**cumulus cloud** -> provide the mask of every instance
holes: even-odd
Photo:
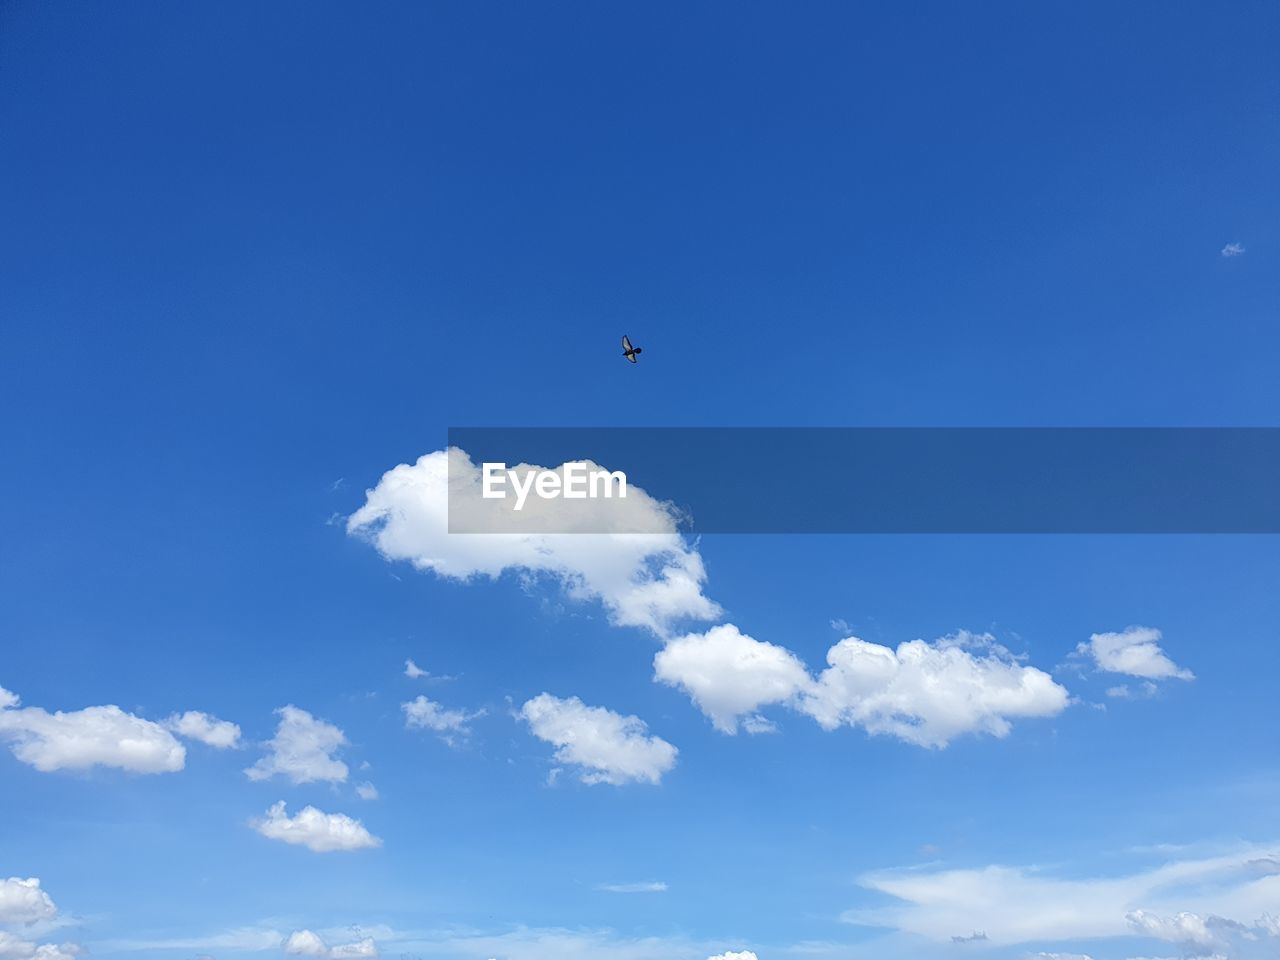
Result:
[[[918,745],[939,748],[963,733],[984,733],[1003,738],[1011,731],[1010,718],[1049,717],[1064,711],[1069,701],[1067,691],[1041,670],[1021,664],[991,638],[962,632],[931,643],[919,639],[898,645],[897,650],[851,637],[841,641],[827,652],[828,665],[802,700],[802,708],[828,730],[843,724],[860,726],[872,734],[889,734]]]
[[[1193,956],[1213,951],[1219,937],[1210,929],[1210,923],[1197,914],[1184,911],[1168,917],[1163,917],[1144,910],[1136,910],[1127,914],[1126,919],[1135,932],[1179,945]]]
[[[1150,680],[1171,678],[1193,680],[1195,675],[1189,670],[1178,667],[1160,648],[1161,631],[1152,627],[1132,626],[1121,632],[1099,633],[1093,634],[1088,642],[1078,645],[1077,653],[1092,657],[1098,668],[1106,672],[1124,674]]]
[[[406,726],[410,728],[427,729],[437,733],[446,743],[453,745],[470,735],[469,721],[484,715],[484,710],[471,713],[450,709],[421,695],[413,700],[402,704]]]
[[[406,659],[405,664],[404,675],[412,679],[428,676],[428,672],[422,669],[415,663],[413,659]]]
[[[1013,718],[1055,716],[1068,706],[1068,692],[1044,672],[1022,664],[989,636],[961,633],[932,642],[917,640],[892,648],[850,637],[829,648],[826,669],[814,678],[797,656],[783,647],[748,637],[731,624],[672,640],[655,658],[655,679],[685,690],[718,730],[732,734],[740,725],[750,733],[772,732],[773,723],[753,711],[777,703],[806,713],[828,730],[844,725],[859,726],[873,734],[888,734],[924,747],[942,747],[961,734],[984,733],[1000,737],[1007,735]]]
[[[0,880],[0,925],[16,928],[46,927],[58,917],[58,910],[51,898],[41,887],[39,878],[11,878]],[[0,930],[0,957],[4,960],[71,960],[85,952],[81,946],[74,943],[40,944],[8,931]]]
[[[255,820],[251,824],[255,830],[266,837],[287,843],[305,846],[316,852],[348,851],[381,846],[382,841],[370,834],[360,821],[343,814],[326,814],[312,806],[305,806],[294,818],[287,815],[285,801],[280,801],[272,806],[264,819]]]
[[[708,960],[758,960],[757,955],[753,951],[744,950],[742,951],[729,951],[709,957]]]
[[[480,470],[463,451],[454,448],[424,455],[414,464],[401,464],[386,473],[375,488],[367,492],[365,504],[348,519],[348,533],[368,539],[387,560],[404,560],[442,577],[465,581],[478,576],[495,578],[508,571],[548,575],[556,579],[572,599],[601,601],[614,624],[643,627],[665,636],[678,620],[713,620],[721,611],[702,591],[706,576],[701,556],[680,537],[672,510],[633,485],[625,499],[553,500],[530,499],[522,512],[514,512],[511,499],[482,499]],[[477,533],[449,533],[449,505],[452,500],[455,522]],[[655,533],[590,532],[644,529]]]
[[[1232,242],[1225,245],[1221,251],[1221,255],[1226,258],[1231,258],[1243,255],[1246,251],[1244,245],[1238,242]]]
[[[752,714],[761,706],[788,702],[808,686],[811,680],[802,661],[785,648],[744,635],[735,625],[727,624],[715,627],[703,634],[690,634],[672,641],[655,656],[655,678],[663,683],[684,689],[718,730],[730,734],[736,733],[741,716]],[[755,732],[765,732],[757,722]]]
[[[349,773],[347,765],[336,757],[336,752],[347,743],[344,733],[336,726],[317,719],[305,710],[289,705],[275,711],[280,718],[276,734],[267,744],[269,752],[244,772],[251,780],[262,781],[276,775],[284,776],[296,784],[324,781],[329,782],[345,782]]]
[[[356,960],[356,958],[375,958],[379,956],[375,941],[371,938],[340,945],[330,946],[317,934],[309,930],[302,930],[291,933],[282,946],[286,955],[325,958],[329,960]]]
[[[9,741],[13,753],[18,759],[43,772],[62,770],[80,770],[101,766],[148,774],[180,771],[185,766],[185,749],[162,725],[125,712],[115,705],[94,706],[75,711],[50,713],[39,707],[19,707],[20,699],[14,694],[0,687],[0,737]]]
[[[39,878],[25,878],[12,877],[0,881],[0,924],[17,926],[21,925],[25,926],[53,919],[58,911],[52,899],[42,888]]]
[[[367,800],[375,800],[379,798],[379,793],[376,787],[370,782],[362,782],[355,787],[357,795],[362,799]]]
[[[678,751],[674,746],[658,737],[649,735],[647,725],[636,716],[625,716],[601,707],[586,706],[577,696],[563,699],[544,693],[524,703],[521,714],[534,736],[556,746],[555,757],[558,762],[578,768],[580,780],[588,784],[622,784],[634,781],[658,783],[663,775],[675,766]]]
[[[11,933],[0,931],[0,957],[4,960],[71,960],[86,953],[81,946],[73,943],[53,944],[37,944],[23,939]]]
[[[893,897],[898,902],[886,907],[846,911],[846,922],[893,928],[944,943],[959,929],[981,929],[995,945],[1040,942],[1047,943],[1142,935],[1180,944],[1185,952],[1209,948],[1226,941],[1234,928],[1254,936],[1265,929],[1265,916],[1280,899],[1280,875],[1252,870],[1248,864],[1266,850],[1254,846],[1212,856],[1168,862],[1154,868],[1126,874],[1067,878],[1033,867],[989,866],[970,869],[914,869],[874,872],[859,878],[862,887]]]
[[[239,746],[241,731],[238,725],[198,711],[189,711],[180,715],[176,714],[168,719],[164,724],[168,729],[184,738],[196,740],[217,749],[231,749]]]

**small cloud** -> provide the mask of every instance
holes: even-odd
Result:
[[[1122,685],[1110,687],[1106,691],[1107,696],[1116,699],[1147,699],[1155,696],[1158,691],[1157,685],[1150,681],[1145,681],[1141,686],[1135,689],[1127,685]]]
[[[776,733],[778,728],[774,722],[759,714],[753,714],[744,719],[741,724],[746,733],[753,735]]]
[[[1188,681],[1195,679],[1190,670],[1179,667],[1165,653],[1161,647],[1162,633],[1158,629],[1141,626],[1130,626],[1123,631],[1093,634],[1088,642],[1079,644],[1076,651],[1077,656],[1092,657],[1098,669],[1148,680],[1175,678]]]
[[[469,713],[459,710],[448,709],[441,704],[420,695],[412,701],[402,704],[407,728],[427,729],[433,731],[448,745],[456,746],[471,734],[469,722],[485,715],[484,709]]]
[[[382,841],[369,833],[360,821],[343,814],[327,814],[311,806],[304,807],[296,816],[288,817],[285,802],[280,801],[270,808],[265,818],[250,822],[251,826],[265,837],[291,844],[303,845],[315,852],[349,851],[381,846]]]
[[[379,796],[378,790],[371,782],[364,782],[357,785],[355,789],[357,794],[361,799],[368,800],[377,800]]]
[[[975,932],[968,935],[958,936],[951,936],[952,943],[964,943],[984,941],[988,940],[988,935],[984,932]]]
[[[422,669],[415,663],[413,659],[406,659],[405,664],[404,675],[412,679],[428,676],[428,672]]]
[[[831,629],[843,635],[848,635],[852,628],[848,622],[841,618],[830,619],[830,625]]]
[[[217,749],[231,749],[240,746],[241,731],[238,725],[198,711],[189,711],[180,715],[175,714],[165,721],[165,726],[173,732],[188,739],[194,739]]]
[[[644,882],[613,884],[599,884],[596,889],[605,892],[624,894],[659,893],[668,891],[668,886],[665,882],[657,881]]]
[[[1247,251],[1243,244],[1236,242],[1232,242],[1225,245],[1220,252],[1224,258],[1231,258],[1243,255]]]

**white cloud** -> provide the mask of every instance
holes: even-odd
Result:
[[[741,722],[742,729],[750,735],[757,735],[775,733],[779,730],[774,722],[759,714],[753,714],[744,718]]]
[[[416,679],[429,675],[428,672],[422,669],[411,659],[405,659],[404,675],[412,679]]]
[[[0,881],[0,924],[15,925],[29,925],[53,919],[57,914],[57,908],[47,893],[42,889],[38,878],[25,878],[12,877]]]
[[[1105,691],[1107,696],[1114,699],[1145,699],[1153,697],[1158,691],[1157,685],[1150,681],[1145,681],[1141,686],[1135,689],[1126,684],[1110,687]]]
[[[1010,718],[1053,716],[1063,711],[1069,703],[1067,691],[1041,670],[1020,664],[990,637],[961,633],[930,643],[920,639],[901,644],[895,649],[850,637],[829,649],[826,668],[803,699],[802,708],[828,730],[843,724],[860,726],[873,734],[890,734],[917,745],[940,748],[962,733],[985,733],[1001,738],[1010,732]]]
[[[330,946],[317,934],[309,930],[294,931],[284,942],[283,949],[287,955],[323,958],[327,960],[357,960],[357,958],[375,958],[379,956],[375,942],[371,937],[345,944]]]
[[[39,945],[22,939],[14,934],[0,931],[0,957],[4,960],[71,960],[85,953],[84,949],[78,944],[71,943]]]
[[[449,709],[421,695],[413,700],[402,704],[406,727],[431,730],[436,733],[448,744],[453,745],[470,735],[469,721],[484,715],[484,710],[469,714],[462,711]]]
[[[1010,733],[1012,718],[1054,716],[1069,704],[1068,692],[1043,671],[1022,664],[989,636],[963,632],[931,642],[916,640],[892,648],[850,637],[829,648],[827,669],[814,679],[797,656],[786,648],[754,639],[730,624],[672,640],[655,658],[655,679],[684,689],[719,730],[733,734],[740,724],[750,733],[773,732],[773,723],[753,711],[768,704],[780,704],[807,713],[828,731],[843,725],[860,726],[872,734],[889,734],[924,747],[942,747],[961,734],[982,733],[1002,737]]]
[[[757,955],[753,951],[744,950],[742,951],[729,951],[709,957],[708,960],[758,960]]]
[[[1225,245],[1221,251],[1221,255],[1226,258],[1233,258],[1244,254],[1247,251],[1243,244],[1236,242],[1232,242]]]
[[[1126,914],[1126,919],[1135,932],[1179,945],[1194,955],[1211,951],[1218,942],[1218,936],[1211,930],[1208,922],[1197,914],[1184,911],[1168,917],[1163,917],[1144,910],[1136,910]]]
[[[895,898],[898,902],[887,907],[847,911],[843,918],[848,922],[889,927],[942,942],[975,928],[986,933],[993,944],[1070,941],[1144,934],[1183,944],[1208,945],[1197,922],[1203,917],[1205,931],[1226,937],[1230,928],[1265,929],[1265,916],[1280,899],[1280,873],[1260,873],[1249,864],[1269,850],[1250,846],[1214,856],[1174,861],[1144,871],[1099,877],[1065,878],[1034,867],[989,866],[975,869],[913,869],[870,873],[858,880],[863,887]]]
[[[115,705],[95,706],[75,711],[50,713],[39,707],[19,708],[19,697],[0,687],[0,737],[10,741],[12,751],[18,759],[43,772],[86,769],[101,766],[149,774],[180,771],[185,765],[185,749],[162,725],[125,712]]]
[[[553,500],[530,499],[521,513],[514,512],[512,499],[483,499],[480,495],[480,470],[462,450],[454,449],[426,454],[414,464],[402,464],[387,472],[348,522],[348,533],[368,539],[387,560],[402,560],[446,578],[464,581],[478,576],[497,577],[508,571],[548,574],[557,579],[572,599],[600,601],[616,625],[645,627],[665,637],[674,623],[684,619],[710,620],[719,615],[719,607],[701,592],[706,576],[701,556],[680,538],[672,510],[632,484],[625,499]],[[448,534],[450,501],[457,521],[472,529],[498,532]],[[597,533],[602,529],[659,531],[654,533]]]
[[[270,808],[265,819],[253,821],[251,825],[263,836],[291,844],[302,845],[316,852],[347,851],[381,846],[382,841],[370,834],[360,821],[343,814],[326,814],[312,806],[306,806],[292,818],[287,815],[285,801],[280,801]]]
[[[665,882],[657,881],[608,884],[600,884],[596,889],[605,892],[624,894],[655,893],[666,892],[669,888]]]
[[[544,693],[523,704],[521,714],[535,736],[558,747],[554,755],[557,762],[579,767],[579,778],[586,784],[621,784],[633,781],[656,783],[675,765],[678,751],[674,746],[658,737],[649,735],[646,723],[634,716],[624,716],[602,707],[587,706],[577,697],[562,699]]]
[[[1091,656],[1100,670],[1149,679],[1175,678],[1185,680],[1194,680],[1194,674],[1189,670],[1178,667],[1163,651],[1159,644],[1163,634],[1158,629],[1132,625],[1121,632],[1100,633],[1092,634],[1089,642],[1080,644],[1077,648],[1078,653]]]
[[[167,728],[183,737],[196,740],[217,749],[231,749],[239,746],[241,731],[238,725],[228,722],[198,711],[189,711],[180,715],[171,716],[164,724]]]
[[[344,783],[348,775],[348,766],[335,756],[337,750],[347,743],[345,736],[336,726],[315,718],[308,711],[289,705],[274,711],[281,717],[275,736],[267,744],[270,752],[245,771],[250,780],[261,781],[278,774],[286,777],[296,784],[322,781]]]
[[[704,634],[691,634],[672,641],[655,656],[654,664],[656,680],[684,689],[717,729],[728,734],[736,733],[740,716],[754,713],[760,706],[788,702],[811,683],[807,670],[797,657],[785,648],[744,635],[732,623],[712,628]],[[762,732],[758,724],[753,732]]]
[[[371,782],[364,782],[357,785],[355,789],[357,794],[361,799],[368,800],[377,800],[379,796],[378,790]]]

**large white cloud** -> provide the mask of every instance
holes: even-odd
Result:
[[[0,881],[0,924],[13,925],[29,925],[53,919],[57,914],[57,908],[47,892],[42,889],[39,878],[25,878],[12,877]]]
[[[189,711],[182,714],[175,714],[164,723],[170,730],[187,739],[196,740],[217,749],[230,749],[239,746],[241,731],[238,725],[198,711]]]
[[[719,731],[732,734],[737,731],[740,718],[767,704],[787,703],[810,685],[810,677],[803,663],[785,648],[744,635],[732,623],[712,628],[704,634],[690,634],[671,641],[654,658],[655,677],[661,682],[684,689]],[[758,724],[748,723],[748,731],[761,730]]]
[[[371,834],[360,821],[343,814],[327,814],[312,806],[306,806],[293,817],[288,817],[285,801],[279,801],[270,808],[265,818],[253,821],[251,825],[263,836],[287,843],[305,846],[316,852],[348,851],[381,846],[382,841]]]
[[[388,560],[403,560],[443,577],[464,580],[478,576],[497,577],[506,571],[544,573],[556,578],[572,598],[601,601],[614,624],[647,628],[663,636],[681,619],[710,620],[719,615],[719,607],[704,595],[705,571],[701,556],[679,536],[671,509],[632,485],[625,499],[545,500],[531,498],[520,513],[514,512],[511,500],[482,499],[480,470],[462,450],[454,449],[425,454],[414,464],[402,464],[388,471],[366,496],[366,503],[348,519],[347,532],[369,539]],[[454,518],[471,530],[501,532],[448,533],[450,497],[453,501]],[[652,533],[572,532],[610,530],[656,530]]]
[[[43,772],[62,770],[79,770],[102,766],[149,774],[180,771],[185,765],[185,748],[162,725],[125,712],[115,705],[94,706],[75,711],[50,713],[39,707],[19,707],[19,697],[0,687],[0,738],[9,739],[12,751],[18,759]]]
[[[658,737],[649,735],[647,725],[637,717],[621,715],[602,707],[587,706],[577,697],[563,699],[544,693],[523,704],[521,715],[535,736],[556,746],[555,758],[558,762],[577,767],[581,781],[590,784],[621,784],[633,781],[658,783],[663,775],[675,766],[678,751],[674,746]]]
[[[1178,943],[1186,951],[1200,952],[1227,941],[1235,929],[1256,936],[1267,934],[1266,919],[1280,901],[1280,872],[1258,870],[1255,863],[1272,852],[1268,848],[1248,847],[1210,856],[1168,862],[1149,869],[1097,877],[1061,877],[1046,869],[996,865],[970,869],[909,869],[871,873],[859,878],[862,886],[897,899],[895,905],[849,911],[843,916],[848,922],[891,927],[942,942],[976,929],[984,932],[993,944],[1056,942],[1143,935]]]
[[[1010,718],[1054,716],[1069,705],[1068,692],[1043,671],[1019,663],[990,637],[960,633],[931,643],[920,639],[898,645],[897,650],[851,637],[841,641],[827,652],[828,665],[803,699],[803,709],[829,730],[843,724],[860,726],[874,734],[889,734],[922,746],[942,747],[955,737],[968,733],[987,733],[1001,738],[1010,732]]]
[[[251,780],[262,781],[276,775],[284,776],[296,784],[321,781],[332,782],[345,782],[349,771],[347,765],[335,756],[336,752],[347,743],[346,737],[338,727],[316,718],[305,710],[290,705],[279,708],[276,712],[281,718],[275,735],[267,744],[269,752],[245,771]]]
[[[921,746],[942,747],[961,734],[984,733],[1000,737],[1007,735],[1014,718],[1055,716],[1067,707],[1068,692],[1043,671],[1021,664],[989,636],[977,636],[963,632],[931,642],[916,640],[892,648],[850,637],[829,648],[826,669],[814,679],[796,655],[782,647],[744,635],[731,623],[673,640],[655,656],[655,679],[684,689],[721,732],[733,733],[741,722],[751,732],[771,729],[767,721],[752,712],[768,704],[782,704],[806,713],[828,730],[844,725],[859,726],[873,734],[888,734]]]
[[[1160,647],[1161,631],[1152,627],[1132,626],[1120,632],[1100,633],[1093,634],[1088,642],[1078,645],[1077,652],[1092,657],[1100,670],[1153,680],[1171,678],[1191,680],[1195,677],[1191,671],[1180,667],[1169,658]]]
[[[377,958],[379,954],[374,940],[370,938],[344,944],[330,946],[317,934],[309,930],[300,930],[290,934],[283,944],[283,950],[287,955],[323,958],[327,960],[358,960],[358,958]]]

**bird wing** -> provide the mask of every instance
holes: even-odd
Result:
[[[622,336],[622,343],[624,350],[628,352],[632,350],[631,344],[627,335]]]
[[[640,351],[630,350],[625,353],[626,358],[633,364],[637,363],[636,353]]]

